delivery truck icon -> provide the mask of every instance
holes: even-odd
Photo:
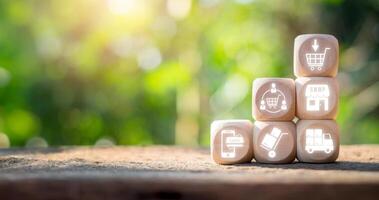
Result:
[[[316,151],[322,151],[328,154],[332,152],[334,149],[333,141],[330,133],[323,133],[322,129],[306,129],[306,139],[305,150],[310,154],[311,154]]]

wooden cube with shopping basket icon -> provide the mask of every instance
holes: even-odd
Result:
[[[256,121],[254,124],[254,133],[253,135],[254,153],[256,161],[263,163],[292,163],[296,156],[296,130],[294,122],[280,122]]]
[[[339,87],[336,78],[324,77],[300,77],[302,78],[297,78],[295,82],[296,86],[296,93],[297,99],[296,116],[300,119],[335,119],[337,115],[338,107]]]
[[[305,35],[300,35],[295,38],[294,49],[294,72],[297,77],[335,77],[337,73],[338,69],[339,55],[339,46],[338,41],[333,35],[323,34],[303,34]]]
[[[254,80],[253,85],[252,110],[253,116],[256,120],[265,121],[291,121],[295,116],[295,105],[296,101],[295,94],[295,85],[293,80],[288,78],[259,78]]]

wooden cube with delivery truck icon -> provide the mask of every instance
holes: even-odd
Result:
[[[298,160],[302,162],[317,163],[323,163],[334,162],[337,158],[339,154],[339,129],[337,123],[333,120],[300,120],[297,124],[297,156]]]

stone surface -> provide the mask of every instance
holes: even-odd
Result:
[[[306,34],[297,36],[294,43],[294,72],[297,77],[335,77],[337,73],[338,69],[339,55],[339,47],[337,39],[333,35],[319,34]]]
[[[338,83],[336,78],[321,77],[304,77],[296,79],[296,97],[297,95],[296,116],[300,119],[335,119],[337,115],[339,100],[339,90]]]
[[[299,120],[297,123],[297,158],[302,162],[319,163],[323,163],[334,162],[337,158],[339,154],[339,129],[337,123],[333,120]]]
[[[253,158],[253,145],[252,141],[253,135],[253,125],[251,121],[247,120],[216,120],[211,125],[211,154],[213,159],[216,163],[223,164],[237,164],[241,163],[250,162]]]
[[[260,121],[291,121],[295,116],[296,97],[295,94],[295,85],[293,80],[288,78],[258,78],[253,81],[252,104],[252,110],[253,118]]]
[[[218,165],[212,161],[208,148],[188,148],[159,146],[145,147],[76,148],[28,149],[12,149],[0,150],[0,199],[139,199],[251,199],[252,197],[262,199],[304,199],[304,195],[308,199],[377,199],[379,192],[379,145],[357,145],[355,146],[341,146],[340,155],[337,162],[328,164],[317,164],[299,163],[278,165],[268,164],[260,164],[255,162],[237,165]]]
[[[292,163],[296,156],[296,128],[294,122],[270,122],[256,121],[254,124],[254,135],[253,139],[255,159],[257,162],[266,163]]]

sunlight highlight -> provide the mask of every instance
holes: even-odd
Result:
[[[137,14],[140,12],[142,12],[145,6],[145,2],[142,0],[108,0],[108,7],[111,13],[115,14],[116,15],[132,15]]]
[[[167,3],[167,10],[170,16],[171,16],[177,19],[183,19],[188,16],[189,13],[191,9],[192,3],[192,1],[190,0],[168,0]]]

